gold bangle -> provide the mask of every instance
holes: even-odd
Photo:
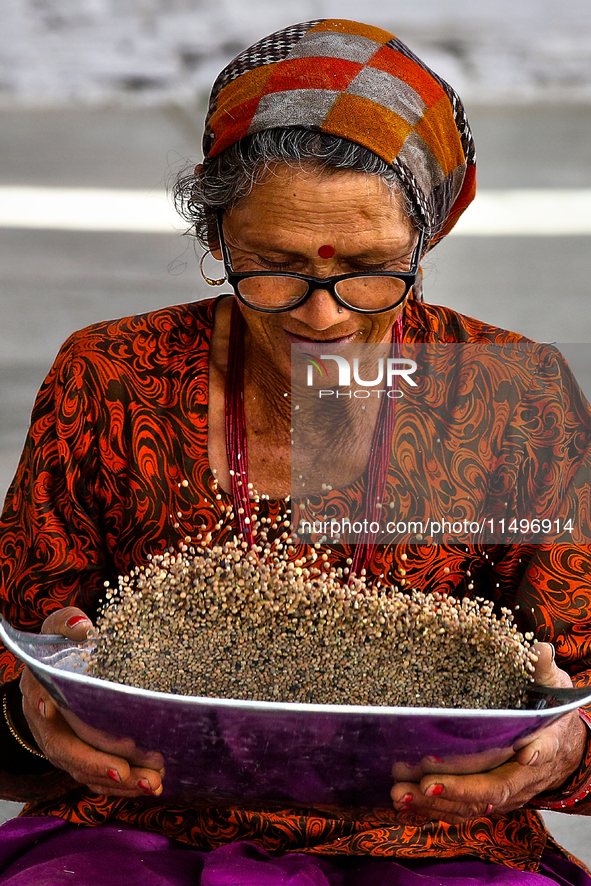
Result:
[[[29,745],[19,734],[15,728],[10,717],[6,693],[3,696],[3,710],[5,721],[12,736],[18,743],[22,747],[32,754],[43,759],[47,759],[43,753]]]

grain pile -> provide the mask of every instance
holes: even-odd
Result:
[[[286,538],[253,552],[236,542],[156,556],[107,591],[105,605],[97,623],[91,673],[114,682],[179,694],[289,702],[470,708],[521,708],[535,659],[528,640],[516,630],[510,611],[497,617],[488,602],[412,592],[407,594],[386,586],[369,587],[362,578],[346,583],[346,575],[328,566],[327,556],[314,551],[304,560],[290,561]]]

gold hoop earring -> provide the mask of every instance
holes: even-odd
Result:
[[[199,268],[201,275],[208,285],[213,286],[219,286],[226,282],[226,276],[220,279],[213,279],[207,276],[203,268],[203,263],[207,255],[211,254],[211,250],[208,249],[202,256],[199,264]]]

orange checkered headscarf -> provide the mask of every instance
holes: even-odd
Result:
[[[256,132],[276,128],[297,127],[338,136],[368,148],[394,168],[433,245],[450,230],[474,196],[476,176],[472,135],[461,101],[453,89],[425,65],[400,40],[384,30],[350,21],[329,19],[297,24],[272,34],[240,53],[221,73],[213,86],[204,135],[204,155],[206,163],[231,145]]]

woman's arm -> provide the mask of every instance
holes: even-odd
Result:
[[[0,520],[0,604],[4,618],[23,630],[61,633],[74,639],[82,639],[91,623],[89,619],[70,628],[66,623],[77,610],[71,609],[72,603],[93,614],[107,579],[113,580],[113,567],[105,540],[105,512],[109,515],[114,534],[126,486],[123,456],[126,443],[121,418],[122,404],[102,396],[101,379],[108,371],[115,377],[119,368],[112,367],[101,374],[99,358],[91,360],[84,337],[78,334],[65,344],[37,398],[24,452]],[[6,649],[0,647],[0,680],[10,688],[14,732],[17,736],[22,704],[32,735],[46,760],[31,755],[27,764],[26,750],[8,728],[7,747],[9,755],[0,762],[0,791],[6,798],[28,800],[51,795],[46,782],[39,779],[39,766],[51,774],[56,792],[63,792],[75,785],[65,773],[103,793],[132,795],[160,790],[161,776],[157,771],[135,771],[124,758],[105,755],[79,739],[40,684],[27,669],[21,679],[22,701],[15,697],[14,685],[23,667]],[[109,494],[105,494],[101,471],[106,461],[110,470]],[[106,376],[113,392],[115,382]]]
[[[179,306],[136,317],[103,323],[74,334],[63,346],[37,398],[23,455],[0,521],[0,608],[5,619],[20,629],[37,632],[48,627],[68,635],[63,609],[74,606],[93,619],[107,580],[115,585],[118,576],[145,562],[150,554],[167,549],[181,539],[173,517],[181,508],[198,513],[198,525],[217,520],[198,495],[200,479],[207,465],[207,390],[209,341],[214,309],[204,303],[197,306]],[[88,747],[83,752],[84,761],[74,764],[72,756],[80,752],[79,740],[30,673],[23,678],[26,713],[33,733],[45,753],[55,763],[87,781],[115,761],[94,762],[88,771]],[[0,647],[0,683],[14,682],[20,675],[23,667],[7,650]],[[1,779],[5,795],[16,800],[10,771]],[[195,507],[180,482],[192,475],[195,488]],[[114,768],[128,791],[128,763]],[[36,790],[33,777],[26,785],[26,800]],[[161,777],[148,776],[151,788],[157,788]],[[116,793],[118,782],[109,778],[110,793]],[[36,796],[48,795],[42,786]]]

